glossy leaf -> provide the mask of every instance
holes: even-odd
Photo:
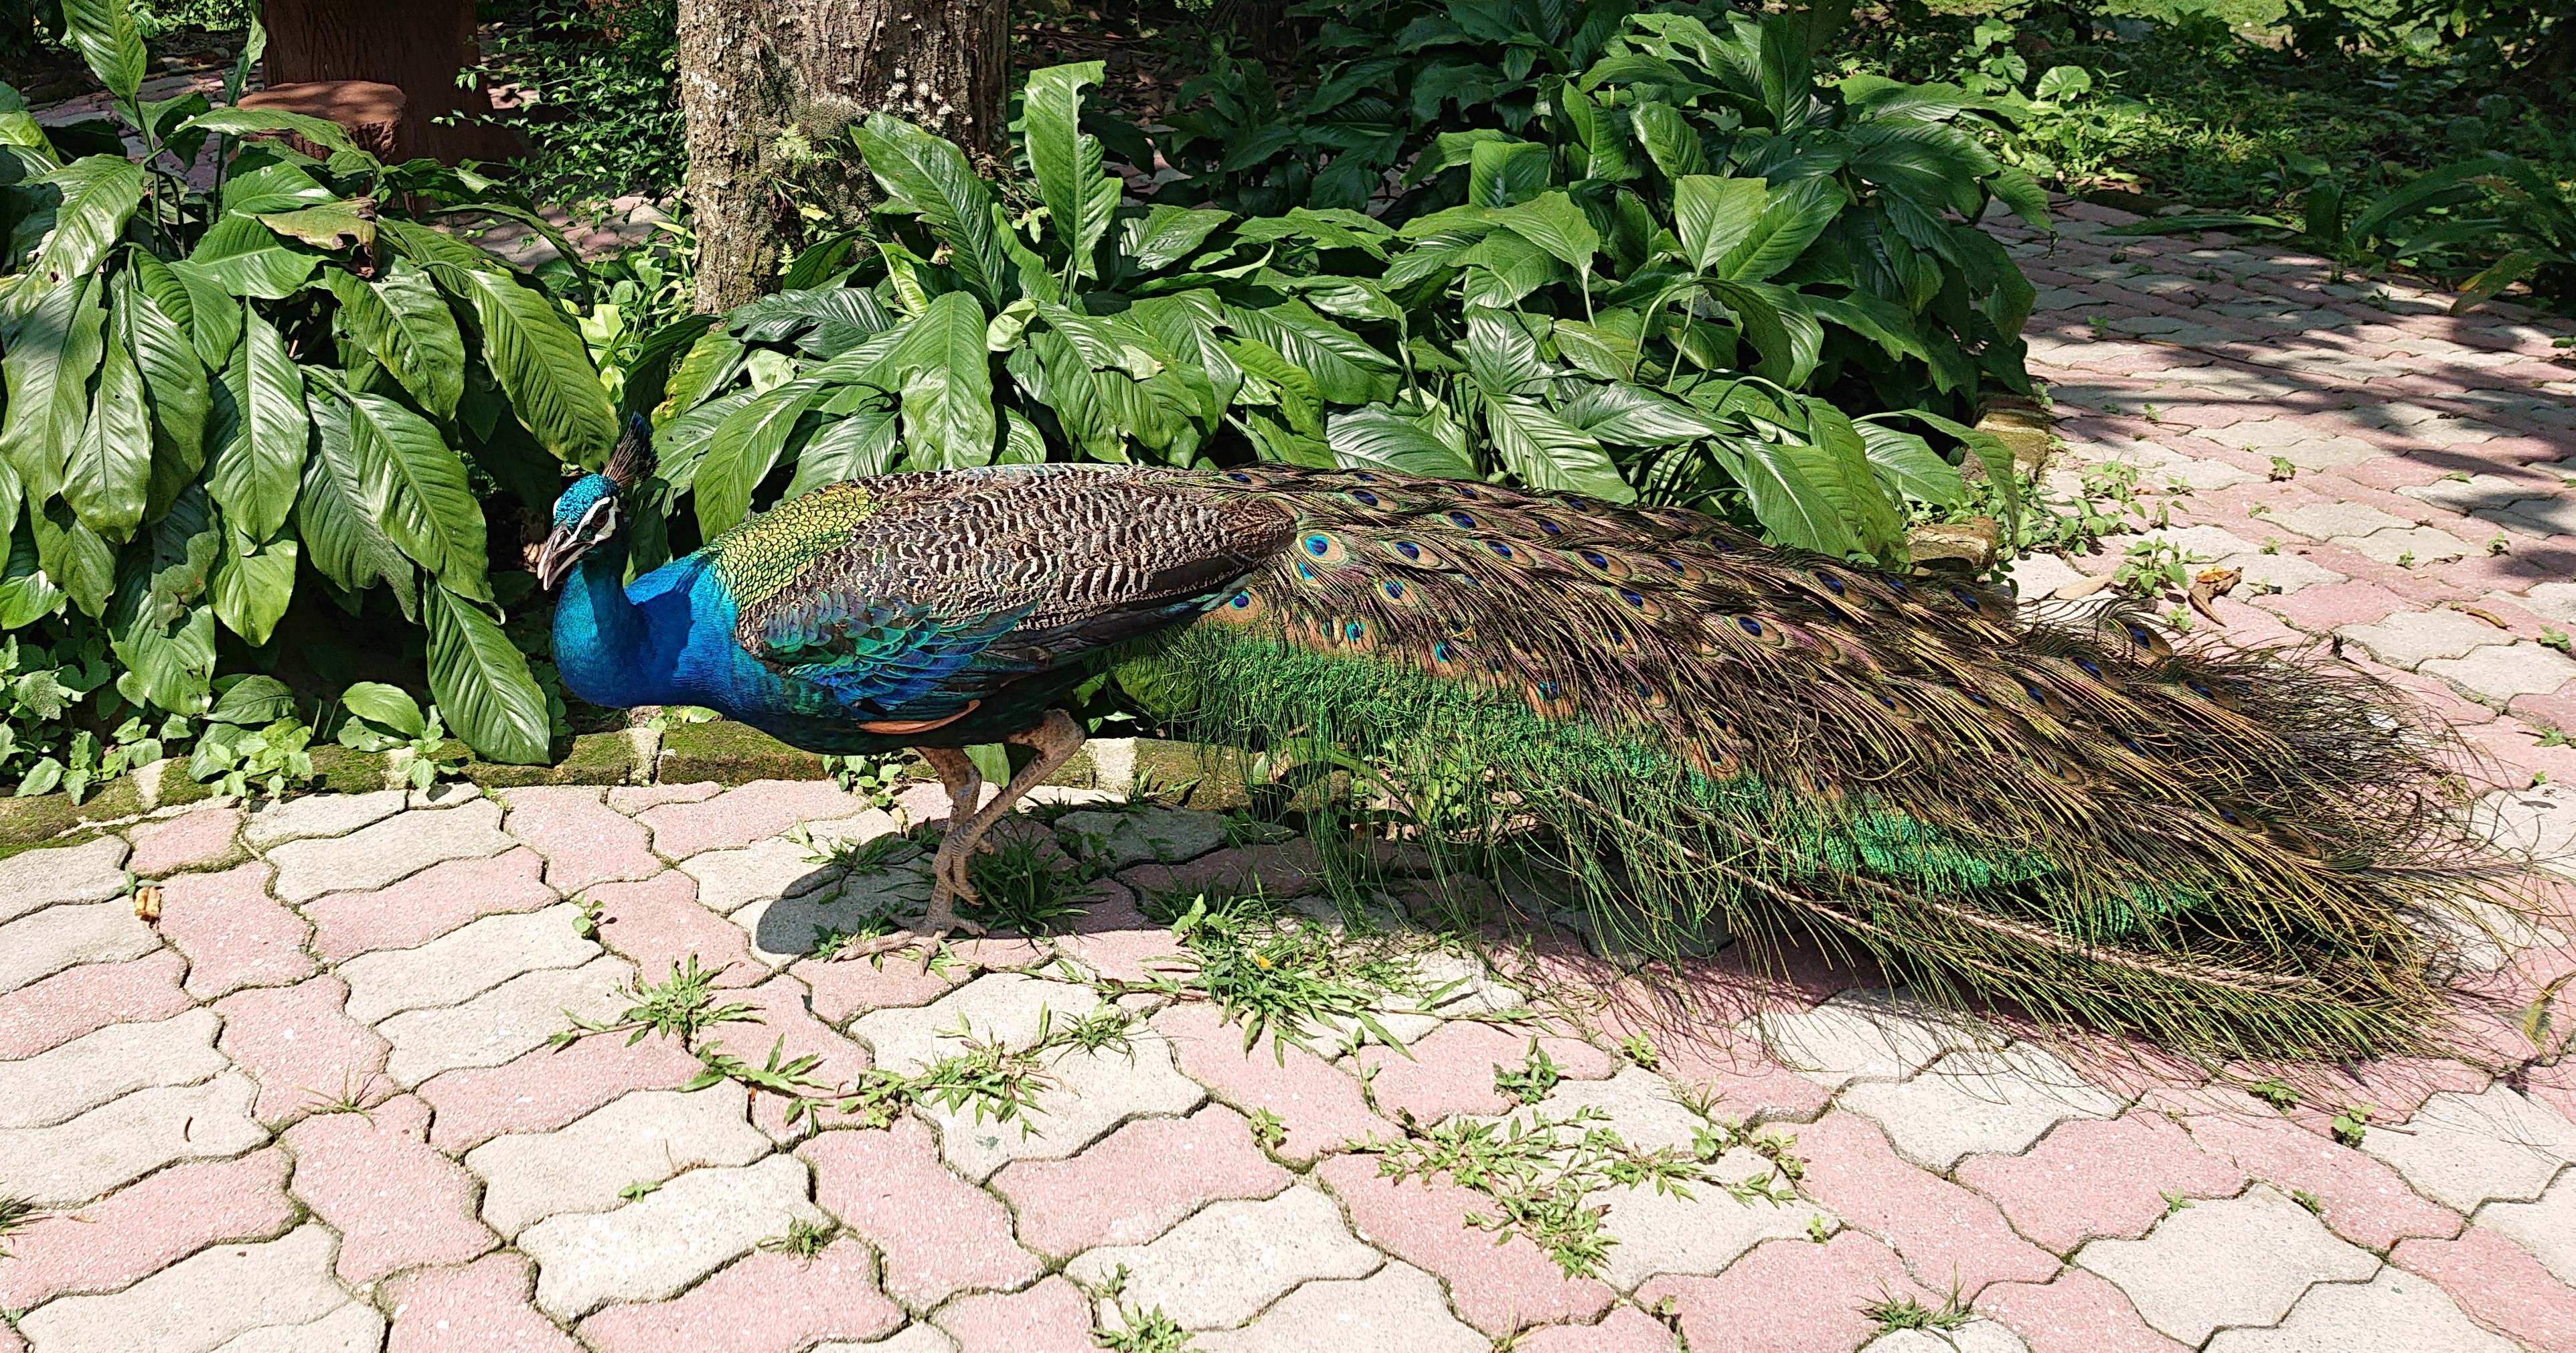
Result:
[[[281,299],[302,288],[320,261],[320,254],[284,241],[253,219],[229,215],[210,227],[187,259],[168,266],[184,280],[220,293],[242,298]]]
[[[1483,401],[1488,430],[1503,464],[1525,484],[1536,490],[1574,492],[1616,503],[1632,501],[1636,495],[1597,440],[1562,421],[1534,400],[1488,394]]]
[[[265,645],[291,602],[301,544],[291,535],[283,535],[256,545],[228,529],[227,548],[219,552],[209,585],[214,612],[223,625],[253,646]]]
[[[693,479],[696,513],[702,535],[709,540],[739,524],[747,516],[754,490],[777,464],[792,431],[823,389],[819,381],[798,379],[758,395],[724,418],[716,427]]]
[[[49,175],[45,181],[61,191],[55,227],[36,259],[36,268],[55,279],[91,274],[123,231],[141,201],[145,175],[142,165],[121,156],[96,155],[78,159]]]
[[[252,540],[263,541],[274,535],[295,503],[310,441],[304,378],[274,327],[247,306],[240,306],[245,332],[222,376],[223,393],[209,428],[213,445],[206,471],[205,484],[231,525]]]
[[[1099,209],[1097,188],[1104,175],[1102,145],[1098,138],[1080,132],[1082,89],[1097,86],[1104,72],[1104,63],[1095,61],[1049,67],[1029,73],[1023,95],[1023,143],[1049,222],[1049,231],[1069,253],[1067,272],[1072,279],[1095,275],[1094,248],[1107,232],[1117,197],[1111,196],[1107,210]]]
[[[551,300],[498,272],[460,270],[434,264],[431,271],[443,285],[464,295],[473,306],[481,333],[484,360],[519,420],[546,450],[568,463],[594,468],[603,464],[618,435],[618,416],[578,330]]]
[[[151,474],[152,434],[142,379],[130,348],[121,341],[106,342],[97,391],[89,419],[66,461],[61,492],[84,524],[107,540],[124,541],[142,520]]]
[[[425,271],[406,260],[396,259],[376,279],[368,280],[334,268],[324,278],[339,304],[337,315],[340,324],[436,418],[452,418],[463,388],[464,344],[455,319]]]
[[[126,0],[60,0],[65,38],[81,53],[91,72],[113,96],[131,102],[136,98],[147,69],[147,52]]]
[[[883,363],[884,379],[900,382],[904,439],[913,464],[922,469],[961,468],[990,463],[999,431],[985,337],[985,315],[970,296],[952,291],[937,297],[888,352]]]
[[[1478,141],[1470,152],[1468,204],[1486,207],[1503,207],[1534,198],[1547,187],[1551,167],[1551,153],[1545,146],[1524,142]]]
[[[1404,417],[1382,405],[1335,413],[1329,420],[1326,439],[1342,466],[1381,469],[1391,472],[1443,478],[1476,479],[1475,464],[1465,455],[1423,426],[1422,421]]]
[[[1002,252],[991,216],[992,194],[956,146],[890,114],[876,113],[849,133],[894,207],[916,213],[951,250],[949,262],[975,297],[994,309],[1006,298],[1005,280],[1013,271]]]
[[[87,383],[101,365],[106,311],[98,302],[96,280],[84,277],[49,286],[0,333],[8,397],[5,424],[0,424],[0,447],[17,471],[28,503],[40,503],[61,490],[68,453],[86,430],[90,406]]]
[[[206,458],[206,429],[210,411],[210,389],[206,370],[183,321],[164,310],[139,282],[139,270],[120,274],[115,285],[111,327],[131,349],[144,382],[156,430],[154,502],[166,502],[170,495],[159,490],[157,482],[165,459],[180,470],[182,481],[194,478]]]
[[[337,449],[357,471],[360,499],[404,554],[438,577],[444,588],[478,600],[488,599],[485,528],[481,505],[470,490],[462,461],[428,422],[390,397],[338,387],[330,372],[313,372],[312,377],[329,403],[338,404],[347,416],[323,421],[322,437],[346,436],[345,444]]]
[[[429,632],[428,671],[432,697],[452,730],[485,759],[513,764],[538,764],[547,761],[551,731],[546,697],[529,672],[525,659],[483,607],[440,586],[424,588],[423,607]]]
[[[365,469],[351,451],[348,407],[335,399],[315,400],[313,410],[317,431],[314,454],[305,462],[300,490],[295,501],[295,525],[309,561],[320,574],[352,595],[380,582],[390,585],[406,616],[414,614],[415,567],[386,532],[371,506]]]
[[[20,519],[10,536],[5,565],[0,565],[0,630],[16,630],[59,611],[64,603],[64,592],[44,570],[38,559],[34,523]]]
[[[426,736],[425,716],[416,699],[402,688],[381,682],[363,681],[350,684],[341,694],[340,702],[351,714],[413,738]]]

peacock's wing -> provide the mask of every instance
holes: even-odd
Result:
[[[1539,840],[1558,866],[1633,909],[1603,917],[1666,939],[1710,918],[1755,939],[1798,917],[1919,986],[2244,1050],[2401,1044],[2436,1003],[2425,974],[2450,942],[2424,922],[2479,884],[2480,853],[2445,813],[2447,743],[2394,693],[2349,671],[2282,655],[2176,645],[2137,611],[2027,618],[1995,591],[1777,549],[1697,514],[1514,493],[1479,484],[1259,466],[1210,477],[1209,490],[1284,504],[1299,519],[1286,554],[1161,650],[1161,688],[1214,739],[1247,744],[1290,726],[1373,756],[1420,825],[1451,841]]]
[[[823,692],[846,712],[863,717],[946,713],[1010,680],[1063,667],[1096,651],[1197,613],[1285,546],[1293,520],[1280,504],[1194,493],[1176,472],[1123,467],[1021,466],[872,478],[828,486],[783,503],[710,544],[715,567],[738,608],[733,637],[756,660],[807,692]]]

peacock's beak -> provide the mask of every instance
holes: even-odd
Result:
[[[541,591],[551,592],[559,586],[588,551],[593,542],[579,538],[570,528],[555,527],[540,547],[534,567]]]

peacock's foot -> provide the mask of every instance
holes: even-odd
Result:
[[[957,916],[944,899],[937,899],[922,917],[887,934],[854,941],[844,946],[834,955],[835,959],[866,957],[902,951],[919,945],[922,970],[927,971],[942,942],[953,933],[978,938],[988,933],[985,925]]]

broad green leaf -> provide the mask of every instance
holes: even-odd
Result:
[[[145,176],[143,165],[120,156],[95,155],[75,160],[44,179],[62,192],[55,227],[36,259],[36,269],[57,279],[91,274],[122,232],[141,201]]]
[[[1627,180],[1636,177],[1614,117],[1584,93],[1567,83],[1555,96],[1574,138],[1584,152],[1573,160],[1571,177],[1615,181]]]
[[[1589,275],[1593,257],[1601,247],[1600,237],[1580,207],[1563,190],[1551,191],[1497,213],[1494,220],[1535,243],[1579,273]]]
[[[1494,230],[1457,258],[1466,271],[1464,291],[1467,304],[1507,308],[1561,276],[1561,267],[1553,255],[1515,231]]]
[[[26,518],[33,527],[39,567],[55,581],[85,615],[102,616],[116,585],[117,549],[85,525],[60,498],[39,504],[31,502]]]
[[[1839,504],[1839,472],[1830,454],[1802,443],[1745,443],[1743,484],[1755,515],[1773,542],[1839,558],[1860,551],[1860,540]]]
[[[2020,474],[2012,448],[1995,434],[1922,410],[1903,410],[1875,416],[1880,419],[1904,418],[1918,421],[1960,441],[1968,452],[1978,458],[1988,480],[1999,488],[2003,496],[2007,515],[2017,520],[2020,509]]]
[[[147,293],[169,314],[181,321],[190,335],[202,365],[213,371],[223,370],[241,336],[241,305],[211,278],[201,273],[185,273],[156,259],[145,257],[137,260],[136,271]]]
[[[123,541],[142,520],[151,478],[152,432],[142,378],[130,348],[122,341],[106,342],[96,398],[89,418],[66,463],[61,493],[83,522],[105,539]]]
[[[759,483],[775,468],[797,423],[816,400],[824,387],[811,379],[788,382],[760,394],[718,423],[693,479],[696,516],[703,537],[710,540],[739,524],[749,512],[750,500]]]
[[[246,108],[228,106],[214,109],[190,119],[184,127],[238,136],[270,132],[291,132],[314,144],[336,152],[367,154],[340,125],[327,119],[273,108]]]
[[[890,401],[872,393],[868,403],[812,435],[797,455],[796,473],[783,497],[792,498],[829,484],[886,473],[893,469],[900,450],[900,420]],[[1042,441],[1038,459],[1044,460]]]
[[[1049,232],[1068,252],[1068,279],[1095,276],[1094,248],[1109,228],[1117,197],[1109,198],[1109,211],[1097,210],[1097,186],[1104,175],[1102,142],[1080,131],[1082,90],[1100,84],[1105,64],[1093,61],[1049,67],[1029,73],[1023,97],[1023,144],[1049,220]]]
[[[223,535],[207,496],[193,488],[174,501],[171,510],[122,553],[117,564],[115,598],[106,617],[116,655],[126,670],[119,678],[118,691],[139,702],[145,700],[172,711],[192,714],[203,708],[214,661],[212,615],[203,605],[212,572],[223,549]]]
[[[486,540],[482,508],[469,487],[463,462],[431,424],[395,400],[369,392],[341,389],[327,371],[308,371],[308,379],[324,386],[325,401],[343,405],[348,417],[323,422],[323,436],[346,435],[345,457],[358,469],[361,498],[403,553],[438,577],[443,588],[479,600],[488,598]]]
[[[1634,377],[1640,356],[1639,344],[1635,336],[1576,320],[1560,319],[1553,324],[1551,336],[1563,358],[1584,373],[1606,381],[1626,381]]]
[[[136,99],[147,69],[147,52],[126,0],[61,0],[64,35],[82,55],[91,72],[112,95],[129,102]]]
[[[1492,208],[1503,207],[1531,199],[1548,187],[1551,153],[1546,146],[1525,142],[1477,141],[1470,151],[1469,205]]]
[[[111,647],[122,668],[115,683],[118,693],[138,704],[146,703],[175,713],[194,714],[206,707],[215,659],[215,619],[211,605],[200,604],[187,607],[175,617],[166,619],[149,609],[135,614],[128,625],[111,629]]]
[[[44,571],[37,555],[35,528],[32,522],[20,520],[11,535],[5,566],[0,566],[0,631],[21,629],[62,609],[64,592]]]
[[[1674,190],[1674,223],[1688,263],[1700,273],[1718,273],[1723,259],[1752,237],[1770,195],[1767,185],[1759,178],[1719,178],[1703,174],[1678,178]]]
[[[220,693],[205,717],[208,722],[255,728],[296,714],[296,700],[290,687],[273,677],[255,674],[227,677],[218,682]]]
[[[720,327],[698,337],[672,371],[666,386],[665,411],[657,411],[657,419],[682,414],[722,391],[742,369],[747,356],[744,343]]]
[[[1392,399],[1397,385],[1397,364],[1362,340],[1299,301],[1291,300],[1260,310],[1228,307],[1228,325],[1244,336],[1264,343],[1313,376],[1320,396],[1329,402],[1356,405]]]
[[[1004,449],[996,459],[998,464],[1033,464],[1046,462],[1048,449],[1043,435],[1032,420],[1015,409],[1005,410]]]
[[[563,461],[593,469],[603,464],[618,435],[617,414],[578,330],[548,298],[497,272],[455,270],[433,264],[431,270],[441,282],[469,298],[477,316],[485,362],[510,401],[512,411],[543,448]]]
[[[949,264],[987,309],[997,307],[1015,290],[1004,285],[1012,270],[1001,250],[992,218],[993,195],[956,146],[890,114],[876,113],[850,132],[868,167],[889,195],[891,207],[916,213],[950,249]]]
[[[87,383],[101,365],[106,311],[99,303],[95,278],[81,277],[49,286],[0,335],[8,398],[5,424],[0,424],[0,448],[18,473],[26,502],[39,505],[63,488],[65,461],[87,427],[90,405]]]
[[[1407,418],[1380,404],[1332,414],[1325,437],[1341,464],[1347,467],[1381,469],[1396,473],[1468,480],[1477,477],[1473,462],[1414,419]]]
[[[283,535],[256,545],[227,528],[227,547],[218,554],[209,589],[216,616],[225,626],[253,646],[265,645],[291,602],[300,547],[293,535]]]
[[[1630,384],[1613,382],[1588,386],[1556,406],[1555,412],[1569,424],[1604,442],[1635,446],[1665,445],[1725,434],[1727,427],[1701,411]]]
[[[1153,273],[1179,261],[1201,246],[1208,236],[1234,218],[1230,213],[1213,210],[1197,210],[1159,204],[1150,208],[1145,216],[1131,218],[1122,225],[1120,251],[1130,272],[1137,274]]]
[[[464,346],[455,319],[425,271],[398,257],[372,282],[335,268],[324,278],[339,303],[338,318],[343,327],[436,418],[452,418],[463,388]]]
[[[1289,427],[1298,433],[1311,435],[1322,431],[1320,396],[1312,375],[1267,345],[1251,339],[1232,339],[1227,342],[1227,353],[1246,375],[1263,382],[1259,399],[1248,387],[1241,396],[1244,403],[1269,403],[1277,406]]]
[[[882,360],[883,379],[900,382],[904,440],[914,466],[923,469],[962,468],[990,463],[999,433],[985,332],[985,312],[965,293],[952,292],[933,298],[927,311],[907,328]]]
[[[2049,212],[2047,194],[2027,171],[2011,166],[2002,166],[1986,180],[1986,188],[2013,213],[2035,229],[2054,232],[2055,227]]]
[[[302,247],[288,244],[255,220],[229,215],[210,227],[188,259],[168,265],[185,282],[197,281],[219,292],[238,297],[276,300],[289,296],[303,287],[322,256]]]
[[[376,219],[372,213],[361,212],[356,203],[343,200],[286,212],[249,213],[272,231],[321,249],[332,250],[350,246],[371,248],[376,238]]]
[[[1529,487],[1542,491],[1569,491],[1617,503],[1631,502],[1636,495],[1597,440],[1562,421],[1534,400],[1487,394],[1483,401],[1489,434],[1503,465]]]
[[[198,352],[180,322],[163,311],[138,283],[136,271],[129,270],[116,277],[110,333],[132,349],[148,395],[155,430],[152,468],[146,513],[151,516],[169,504],[181,487],[197,478],[207,456],[205,433],[210,410],[209,383]]]
[[[1941,458],[1923,438],[1870,421],[1857,421],[1854,427],[1866,446],[1870,467],[1890,490],[1908,498],[1936,506],[1956,506],[1968,501],[1968,491],[1958,469]]]
[[[546,697],[529,672],[526,660],[491,616],[474,602],[435,585],[424,589],[423,602],[429,634],[429,682],[434,701],[452,730],[485,759],[514,764],[539,764],[548,759],[551,728]]]
[[[1847,200],[1841,186],[1827,177],[1805,179],[1771,190],[1750,232],[1730,245],[1707,271],[1737,282],[1763,282],[1795,261],[1835,218]]]
[[[223,395],[209,429],[213,444],[204,482],[229,523],[251,540],[263,541],[275,535],[296,500],[310,441],[304,378],[274,326],[247,305],[239,306],[246,333],[223,373]]]
[[[1636,105],[1631,113],[1631,123],[1649,158],[1668,179],[1677,183],[1686,177],[1704,174],[1708,166],[1705,149],[1698,132],[1685,115],[1667,103],[1648,99]]]
[[[221,200],[225,211],[236,214],[293,211],[341,200],[338,194],[321,184],[299,165],[280,161],[264,165],[230,176],[221,186]]]
[[[1799,294],[1792,289],[1765,283],[1745,284],[1709,279],[1702,284],[1736,316],[1743,333],[1760,355],[1756,373],[1793,389],[1801,387],[1821,357],[1822,328]]]
[[[295,500],[295,524],[309,560],[321,575],[349,593],[358,593],[380,581],[391,585],[405,615],[413,615],[415,568],[385,531],[370,501],[364,468],[351,451],[348,407],[336,399],[315,400],[312,413],[320,435],[314,438],[315,453],[305,462],[300,490]]]
[[[1471,376],[1488,395],[1535,394],[1555,371],[1541,357],[1537,341],[1512,313],[1481,306],[1466,306],[1468,335],[1460,350]]]
[[[1902,506],[1883,490],[1868,455],[1867,443],[1847,415],[1823,399],[1803,398],[1797,401],[1806,418],[1815,449],[1830,457],[1835,475],[1828,486],[1847,519],[1852,523],[1864,549],[1886,562],[1900,561],[1904,547]]]
[[[402,688],[381,682],[363,681],[350,684],[341,694],[340,703],[352,714],[414,738],[426,736],[426,723],[424,714],[415,698]]]
[[[419,223],[386,217],[378,222],[380,237],[390,240],[400,254],[431,270],[433,277],[452,293],[462,296],[463,292],[446,276],[446,270],[466,272],[505,271],[505,265],[485,251],[455,236]]]

